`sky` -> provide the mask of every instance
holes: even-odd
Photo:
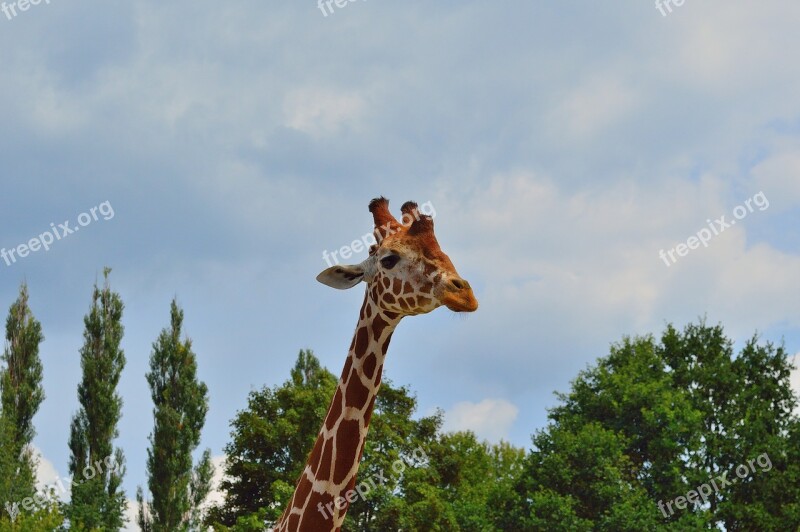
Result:
[[[211,402],[201,444],[221,463],[232,419],[251,391],[284,383],[300,349],[312,349],[326,368],[339,375],[356,323],[364,285],[342,293],[318,283],[314,277],[328,265],[323,257],[371,231],[368,201],[386,195],[396,211],[408,199],[434,207],[437,238],[481,303],[478,311],[465,317],[442,310],[402,321],[393,338],[384,376],[416,393],[420,416],[444,409],[446,430],[472,430],[492,443],[503,439],[529,449],[531,433],[546,426],[547,411],[575,377],[626,335],[659,335],[669,322],[680,328],[699,319],[722,324],[738,350],[753,335],[800,353],[800,121],[799,4],[787,0],[744,3],[687,1],[680,6],[621,0],[614,2],[351,1],[320,7],[316,2],[258,2],[45,0],[24,10],[12,4],[0,18],[0,249],[15,250],[48,231],[59,231],[48,248],[0,258],[0,311],[6,313],[23,281],[29,283],[31,308],[42,324],[45,399],[35,419],[42,483],[67,476],[69,422],[76,411],[84,314],[107,265],[112,287],[125,302],[123,347],[128,361],[118,388],[124,402],[117,443],[127,455],[126,493],[146,484],[145,461],[153,415],[145,374],[153,341],[169,322],[169,303],[177,297]]]

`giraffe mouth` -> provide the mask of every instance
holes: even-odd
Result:
[[[478,302],[471,290],[467,293],[449,293],[444,296],[442,302],[449,310],[456,312],[474,312],[479,306]]]

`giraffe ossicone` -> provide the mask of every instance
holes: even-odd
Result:
[[[385,355],[393,332],[403,317],[428,313],[442,305],[455,312],[474,312],[479,306],[468,282],[461,278],[449,258],[441,249],[434,233],[433,218],[420,213],[416,202],[406,202],[401,208],[401,223],[390,213],[387,199],[381,197],[370,201],[369,210],[372,214],[377,243],[371,247],[367,259],[356,265],[337,265],[326,269],[316,277],[319,282],[338,289],[352,288],[362,282],[366,284],[365,296],[354,335],[337,388],[318,436],[287,507],[273,529],[278,532],[332,532],[340,530],[350,503],[354,500],[356,478],[376,397],[380,386]]]

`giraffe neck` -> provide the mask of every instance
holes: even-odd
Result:
[[[359,495],[353,489],[376,397],[380,386],[385,355],[393,332],[402,317],[398,314],[381,311],[367,291],[351,346],[337,388],[314,446],[289,504],[273,530],[283,532],[308,531],[338,531],[341,527],[349,505]]]

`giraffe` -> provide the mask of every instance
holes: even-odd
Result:
[[[379,197],[370,201],[369,210],[373,215],[376,244],[371,245],[367,259],[357,265],[336,265],[326,269],[316,277],[319,282],[338,289],[348,289],[364,281],[366,285],[365,295],[354,335],[337,388],[304,469],[297,482],[293,496],[273,530],[277,532],[331,532],[340,530],[350,504],[359,495],[354,488],[374,404],[381,382],[384,360],[392,334],[403,317],[428,313],[442,305],[455,312],[474,312],[478,303],[468,282],[461,278],[447,255],[441,250],[435,236],[432,217],[420,213],[416,203],[408,201],[401,208],[401,223],[389,211],[387,198]]]

